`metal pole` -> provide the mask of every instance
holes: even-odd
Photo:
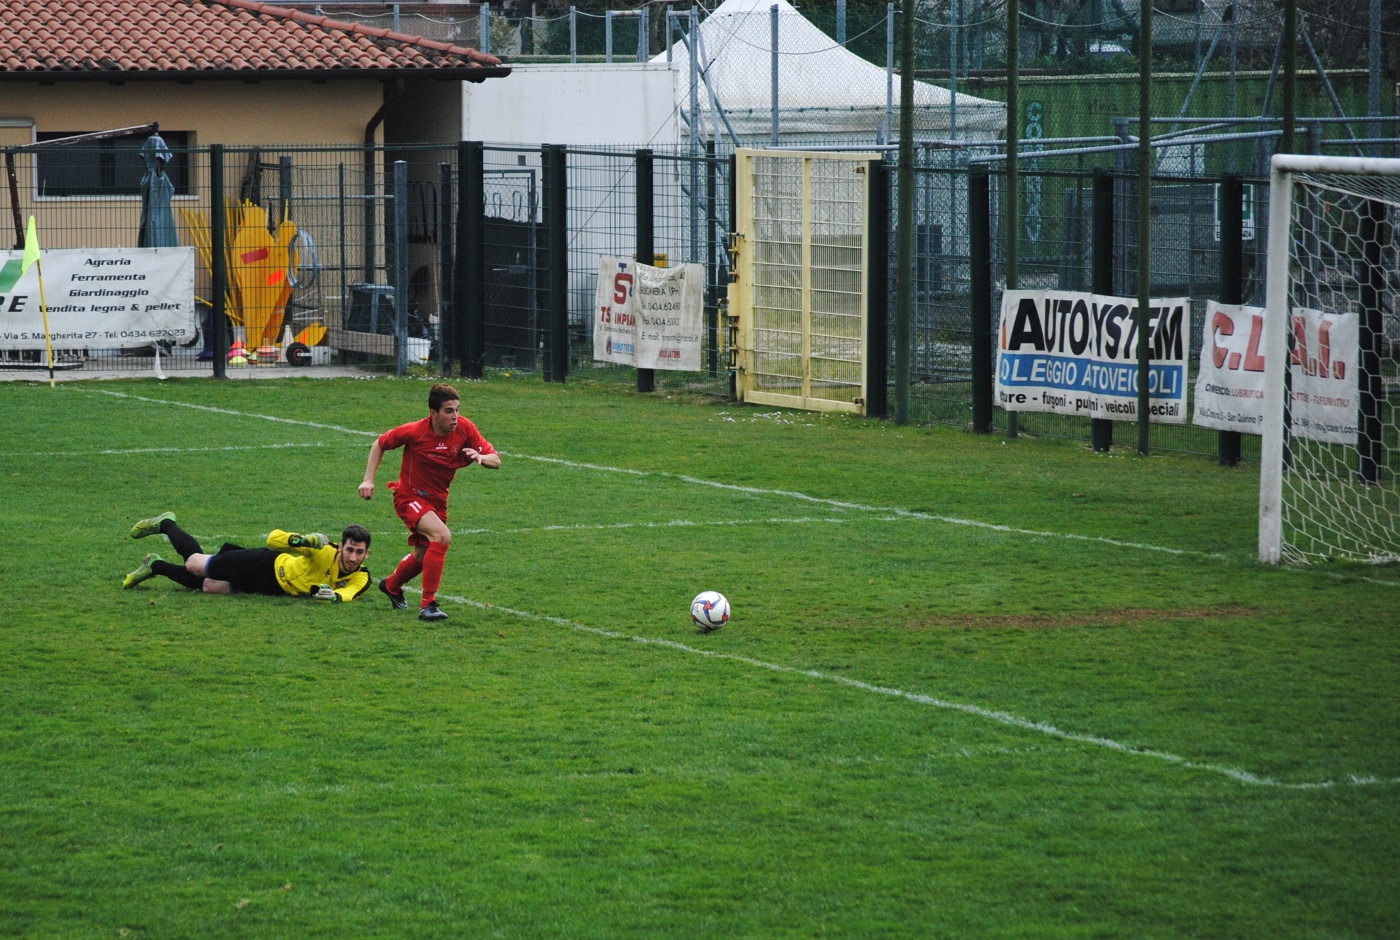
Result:
[[[886,9],[887,16],[886,21],[886,112],[881,143],[888,143],[894,135],[893,104],[894,92],[895,32],[895,9],[893,3],[888,3]]]
[[[577,11],[576,6],[570,5],[569,11],[570,64],[577,64]]]
[[[1144,456],[1150,454],[1150,368],[1151,348],[1149,332],[1150,325],[1151,255],[1151,181],[1153,162],[1151,136],[1152,28],[1153,14],[1152,3],[1140,3],[1140,62],[1138,150],[1139,199],[1138,204],[1138,314],[1137,359],[1138,382],[1137,397],[1138,453]]]
[[[638,63],[645,63],[650,59],[649,26],[649,6],[642,6],[639,12],[637,58]]]
[[[462,374],[469,378],[478,379],[484,376],[485,342],[484,276],[484,144],[479,141],[461,141],[458,150],[459,180],[458,227],[458,317],[460,325],[460,353]]]
[[[836,39],[838,43],[844,47],[847,39],[847,0],[837,0],[836,5]]]
[[[1381,102],[1381,33],[1382,21],[1381,0],[1370,0],[1370,15],[1368,48],[1369,68],[1368,91],[1368,110],[1372,120],[1369,124],[1367,136],[1374,141],[1381,136],[1381,125],[1379,121]],[[1382,147],[1378,143],[1371,146],[1371,156],[1382,156]]]
[[[900,66],[901,83],[898,193],[896,244],[895,376],[895,422],[900,425],[908,424],[910,419],[910,383],[911,379],[914,252],[913,234],[914,222],[914,144],[913,140],[914,80],[916,65],[915,42],[915,0],[903,0],[900,23],[901,43]]]
[[[222,144],[213,144],[210,149],[210,237],[212,302],[209,321],[212,331],[213,373],[215,379],[226,379],[228,345],[226,296],[228,285],[226,254],[227,236],[224,173],[224,148]]]
[[[546,234],[549,266],[547,276],[549,303],[548,311],[550,352],[546,381],[565,382],[568,370],[568,267],[567,152],[563,145],[543,145],[546,213]]]
[[[440,283],[438,294],[438,358],[441,376],[446,377],[452,373],[453,351],[461,320],[455,316],[456,310],[454,226],[448,222],[452,216],[454,189],[452,164],[441,161],[438,165],[438,190],[437,261]]]
[[[1284,75],[1282,93],[1282,133],[1278,153],[1295,153],[1297,53],[1297,0],[1283,0],[1283,35],[1282,39]]]
[[[989,168],[984,165],[968,169],[968,220],[971,297],[970,302],[971,327],[973,432],[989,435],[993,430],[994,405],[993,344],[992,339],[994,331],[991,304],[992,285],[991,266],[991,197]]]
[[[653,151],[644,148],[636,150],[635,157],[636,212],[635,222],[636,260],[638,264],[652,265],[655,261],[654,249],[654,160]],[[636,387],[638,392],[647,393],[655,390],[655,373],[653,369],[638,367],[636,371]],[[634,286],[639,285],[639,278],[634,281]]]
[[[716,235],[718,222],[717,207],[718,167],[716,142],[712,140],[706,142],[705,197],[706,225],[706,271],[705,320],[708,373],[712,378],[718,375],[719,335],[718,311],[719,271],[717,256],[718,242]]]
[[[1243,263],[1243,199],[1244,187],[1241,177],[1232,174],[1222,178],[1220,186],[1220,301],[1224,304],[1239,304],[1243,302],[1242,279]],[[1223,430],[1218,432],[1218,462],[1224,466],[1238,466],[1241,460],[1242,433],[1238,431]]]
[[[770,70],[771,74],[771,82],[770,99],[771,103],[770,134],[772,147],[778,147],[779,140],[779,7],[774,3],[770,8],[771,58]]]
[[[729,252],[734,249],[737,224],[738,200],[737,155],[731,152],[727,161],[728,188],[727,193],[727,215],[729,232],[726,238],[726,268],[729,272],[729,281],[736,279],[733,269],[734,255]],[[737,373],[731,367],[728,378],[728,397],[732,400],[737,398]],[[729,287],[725,285],[725,292],[727,297]]]
[[[889,236],[890,164],[886,159],[867,162],[868,212],[866,231],[867,245],[867,273],[866,374],[865,379],[866,417],[885,418],[889,413],[888,389],[889,383]]]
[[[696,38],[698,31],[698,12],[696,7],[692,6],[689,11],[688,34],[688,52],[690,77],[688,129],[689,135],[689,152],[692,157],[698,155],[699,132],[699,117],[698,113],[699,99],[698,45]]]
[[[480,9],[479,19],[480,51],[491,55],[491,29],[490,20],[491,12],[489,3],[482,3]]]
[[[608,10],[605,15],[605,61],[610,64],[613,60],[612,58],[613,52],[613,29],[614,11]]]
[[[1019,104],[1019,0],[1008,0],[1006,139],[1006,193],[1004,199],[1006,207],[1005,253],[1006,289],[1016,289],[1018,285],[1019,211],[1019,168],[1018,164],[1020,123]]]
[[[1092,181],[1091,289],[1094,294],[1114,295],[1114,238],[1116,225],[1113,175],[1107,169],[1096,169]],[[1111,451],[1113,440],[1113,421],[1105,418],[1091,418],[1091,447],[1095,452],[1106,453]]]
[[[950,115],[949,119],[950,129],[949,137],[956,142],[958,137],[957,130],[957,109],[958,87],[959,52],[961,40],[962,0],[955,0],[953,7],[953,22],[949,31],[950,59]]]
[[[1008,0],[1006,133],[1006,179],[1003,199],[1005,206],[1005,289],[1016,289],[1018,285],[1019,231],[1019,136],[1020,130],[1019,87],[1019,30],[1020,8],[1019,0]],[[1014,438],[1019,435],[1019,412],[1007,410],[1007,437]]]
[[[395,311],[395,332],[397,352],[396,374],[402,376],[407,373],[408,361],[408,265],[407,261],[408,187],[406,161],[398,160],[394,162],[393,192],[394,250],[393,280]]]

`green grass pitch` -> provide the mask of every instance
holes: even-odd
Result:
[[[644,397],[615,384],[498,376],[463,385],[463,410],[505,455],[502,470],[459,473],[449,519],[455,534],[439,599],[452,619],[432,626],[391,608],[376,589],[356,604],[197,595],[160,578],[123,592],[119,579],[165,539],[130,540],[132,521],[169,509],[210,548],[226,540],[255,545],[273,527],[334,532],[356,520],[375,533],[369,568],[383,577],[406,549],[384,487],[399,465],[390,453],[370,504],[355,494],[372,434],[427,413],[424,379],[0,383],[0,935],[34,937],[1376,937],[1400,935],[1400,572],[1393,568],[1268,569],[1255,564],[1257,474],[1191,458],[1093,454],[1075,445],[744,407],[666,392]],[[726,592],[735,614],[724,630],[700,636],[688,622],[688,600],[704,588]]]

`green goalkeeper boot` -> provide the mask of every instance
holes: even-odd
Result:
[[[175,521],[176,517],[173,512],[166,512],[154,517],[141,520],[134,524],[131,530],[131,538],[139,539],[160,533],[160,526],[165,521]]]

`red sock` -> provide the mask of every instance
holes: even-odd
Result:
[[[448,550],[445,544],[438,542],[431,542],[428,547],[422,561],[422,605],[425,606],[435,600],[437,590],[441,580],[446,555]]]
[[[416,577],[424,569],[422,564],[413,553],[409,553],[401,561],[393,573],[385,580],[390,591],[397,594],[402,592],[404,584]]]

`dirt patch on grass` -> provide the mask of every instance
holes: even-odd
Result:
[[[908,621],[902,626],[910,630],[955,629],[989,630],[1008,629],[1031,630],[1054,630],[1087,627],[1126,627],[1148,622],[1246,617],[1257,613],[1257,609],[1236,605],[1218,607],[1179,609],[1151,609],[1131,608],[1057,614],[953,614]]]

